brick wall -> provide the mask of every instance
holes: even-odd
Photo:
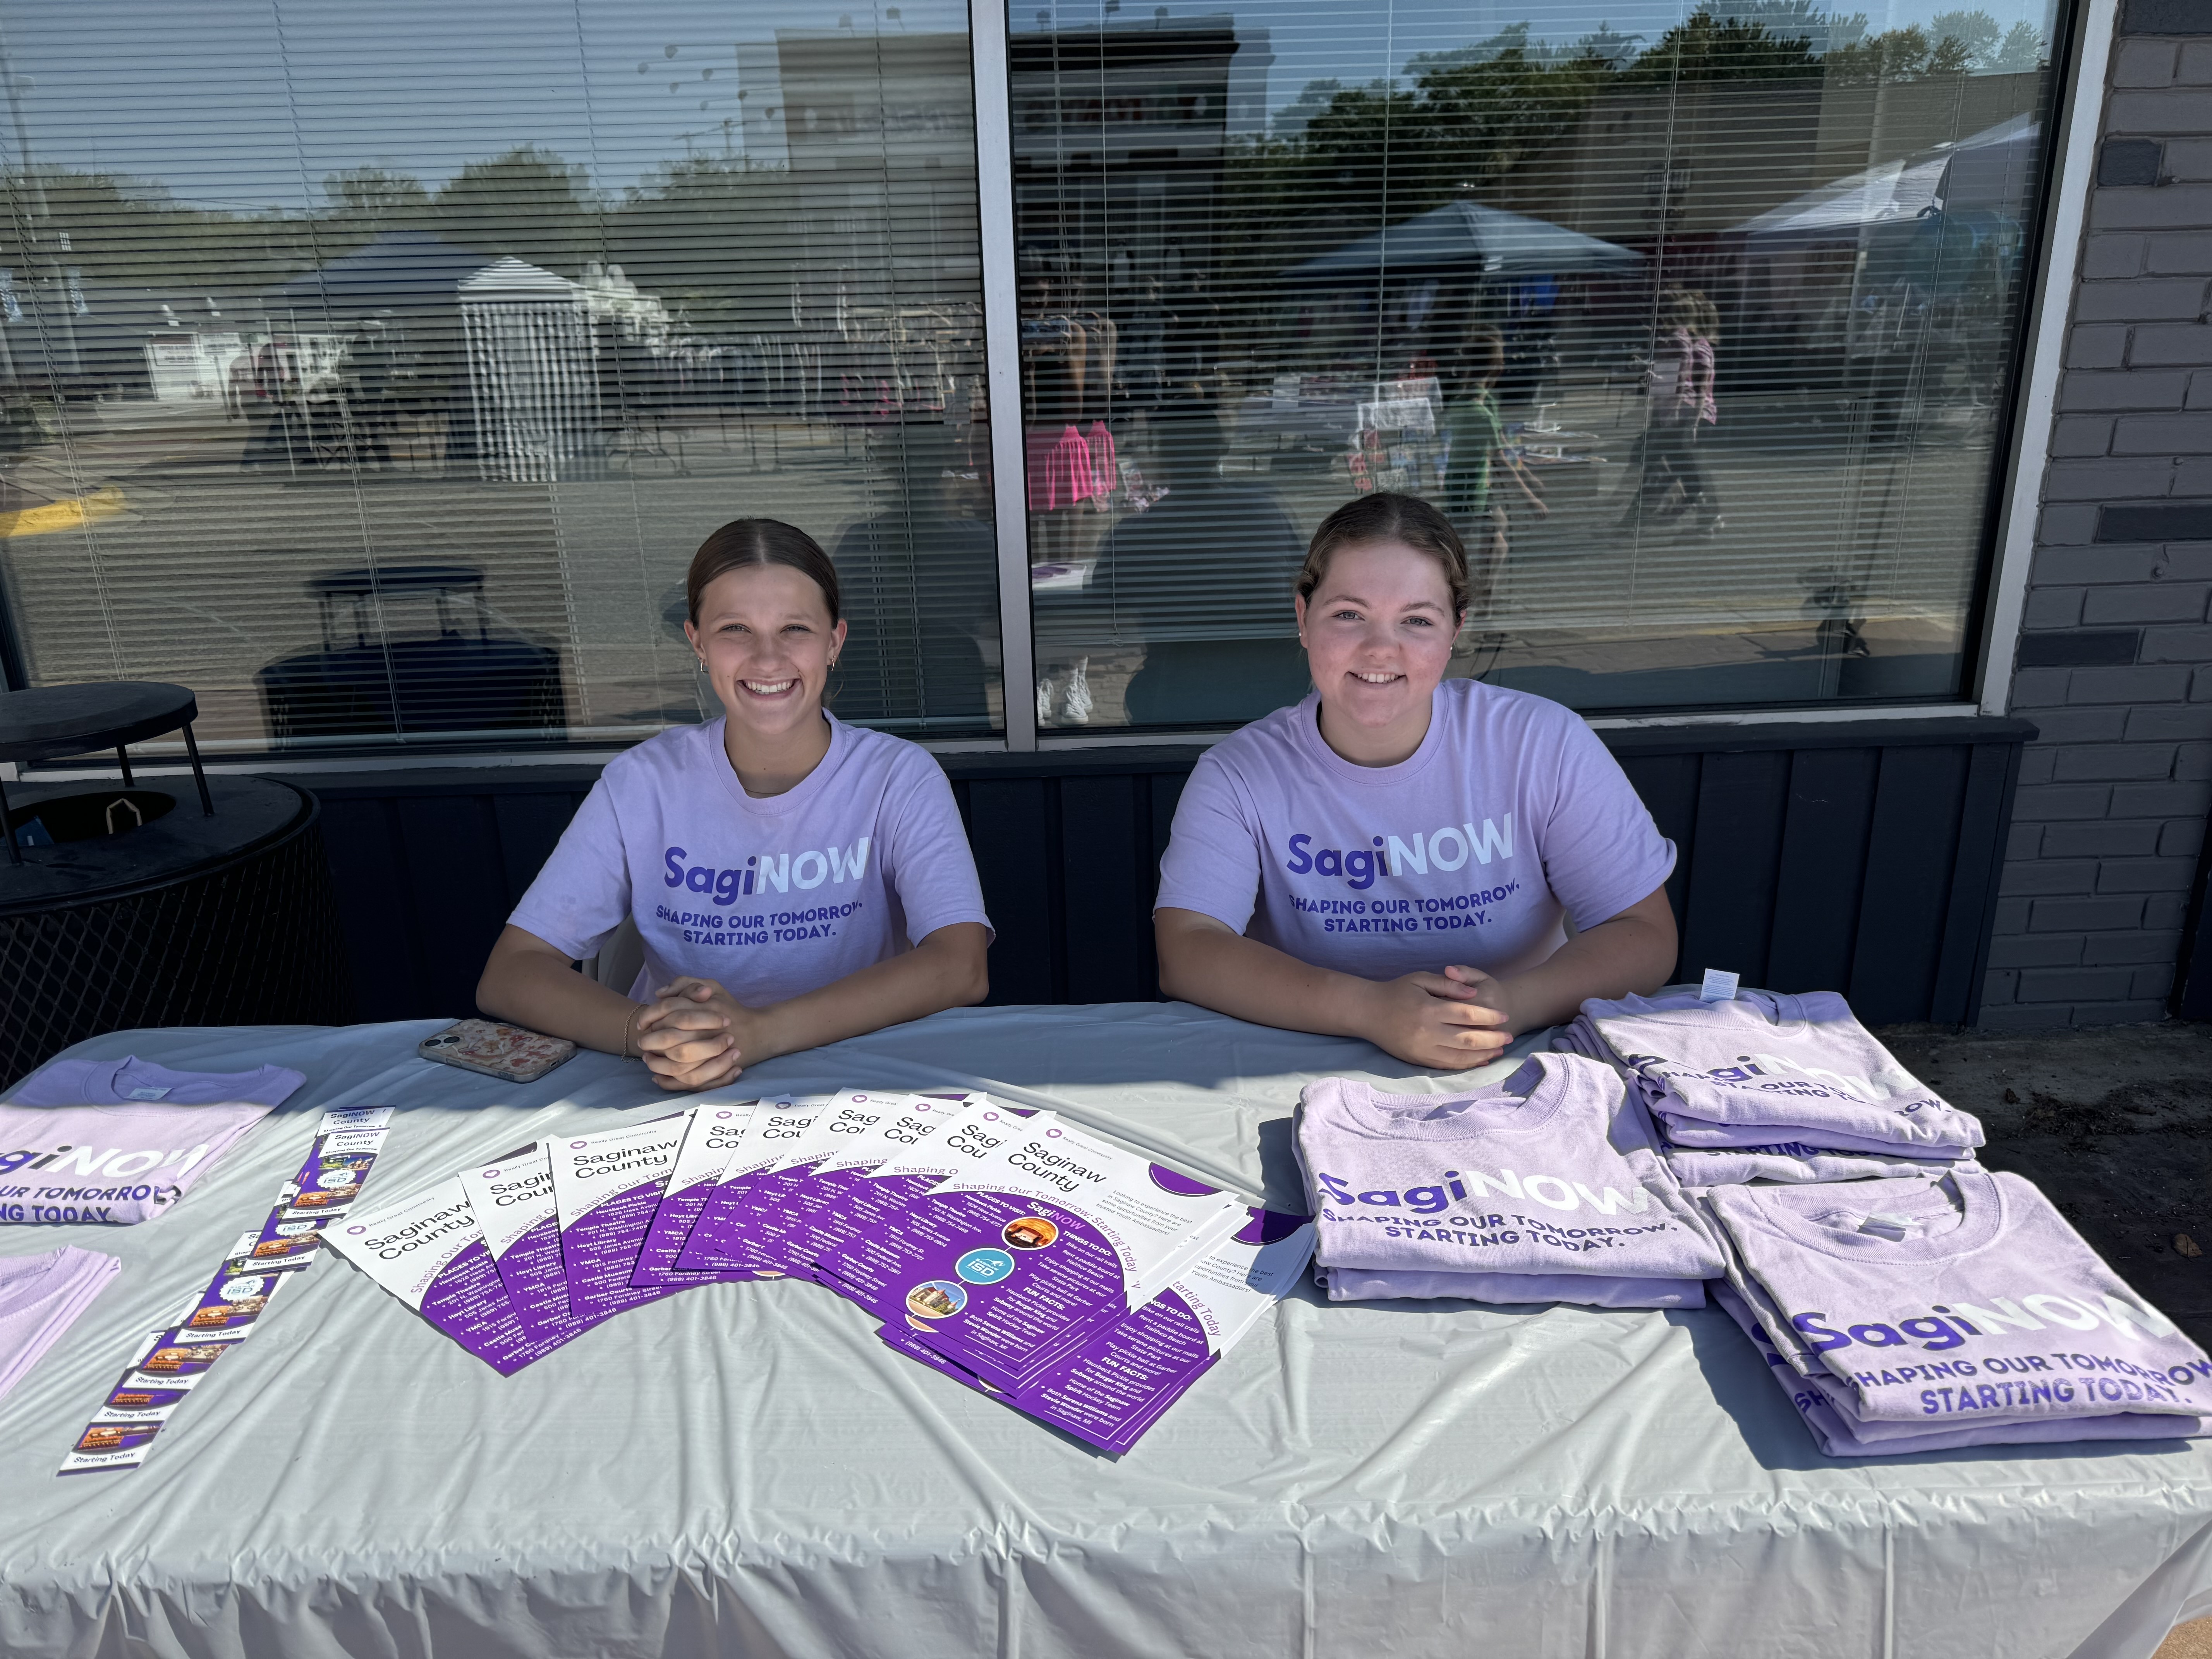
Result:
[[[2114,48],[2014,682],[2011,708],[2039,726],[2042,738],[2026,751],[1985,988],[1983,1024],[2011,1028],[2159,1018],[2165,1012],[2212,794],[2212,0],[2124,0]]]

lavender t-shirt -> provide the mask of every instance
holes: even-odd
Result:
[[[1563,915],[1583,929],[1609,920],[1661,886],[1675,856],[1615,761],[1577,715],[1540,696],[1454,679],[1435,691],[1430,729],[1413,757],[1394,767],[1363,767],[1340,757],[1320,736],[1318,693],[1237,732],[1200,757],[1179,801],[1156,903],[1199,912],[1310,963],[1378,980],[1456,963],[1494,972],[1516,972],[1547,959],[1564,941]]]
[[[947,778],[933,758],[915,744],[830,718],[830,751],[799,785],[781,795],[755,799],[739,783],[724,750],[724,719],[665,732],[610,762],[509,921],[574,958],[592,957],[627,915],[635,916],[645,945],[645,963],[630,994],[642,997],[681,974],[716,980],[742,1005],[778,1001],[815,989],[902,951],[940,927],[967,921],[988,925],[974,863]]]
[[[1503,1082],[1449,1096],[1385,1094],[1355,1079],[1322,1078],[1303,1090],[1295,1144],[1317,1229],[1317,1263],[1398,1273],[1595,1275],[1611,1279],[1702,1280],[1723,1272],[1723,1257],[1654,1151],[1648,1127],[1612,1069],[1578,1056],[1539,1051]]]
[[[1880,1179],[1821,1186],[1717,1187],[1706,1197],[1736,1256],[1746,1299],[1780,1350],[1808,1375],[1820,1364],[1844,1385],[1853,1417],[1948,1428],[1965,1424],[2138,1413],[2200,1417],[2212,1406],[2212,1358],[2116,1276],[2032,1184],[2012,1174],[1966,1169],[1940,1180]]]
[[[1586,1000],[1582,1014],[1625,1066],[1638,1069],[1647,1084],[1646,1098],[1667,1139],[1675,1146],[1725,1149],[1796,1140],[1832,1150],[1874,1152],[1905,1150],[1920,1158],[1967,1157],[1985,1140],[1978,1120],[1942,1100],[1899,1063],[1834,993],[1749,992],[1731,1000],[1685,1005],[1681,998]]]

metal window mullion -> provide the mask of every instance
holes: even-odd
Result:
[[[2075,57],[2062,83],[2063,99],[2050,117],[2057,131],[2051,178],[2044,180],[2043,264],[2032,291],[2022,386],[2009,445],[2009,474],[2002,495],[1979,653],[1972,682],[1982,714],[1999,715],[2008,713],[2014,659],[2039,523],[2041,493],[2057,414],[2057,393],[2097,146],[2107,92],[2106,82],[2117,24],[2118,0],[2081,0],[2073,34]]]
[[[1005,0],[971,0],[970,13],[984,331],[1000,607],[1005,736],[1009,750],[1029,751],[1037,747],[1024,434],[1025,411],[1022,409],[1007,26]]]

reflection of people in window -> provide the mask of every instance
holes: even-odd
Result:
[[[1164,406],[1150,422],[1152,458],[1145,469],[1148,478],[1166,483],[1168,493],[1146,512],[1125,517],[1105,539],[1091,590],[1109,611],[1115,635],[1154,644],[1170,640],[1288,637],[1294,632],[1285,599],[1304,553],[1301,539],[1274,491],[1265,484],[1223,477],[1227,441],[1218,416],[1211,408],[1193,402]]]
[[[975,519],[957,489],[957,442],[952,429],[939,422],[913,422],[886,428],[875,441],[884,467],[883,513],[850,525],[836,543],[833,557],[852,631],[825,701],[840,719],[861,721],[988,717],[981,641],[996,641],[995,544],[989,526]]]
[[[1702,295],[1671,289],[1661,296],[1652,361],[1646,381],[1648,422],[1643,441],[1643,471],[1638,493],[1630,509],[1631,520],[1640,511],[1664,518],[1687,514],[1690,527],[1708,532],[1720,528],[1719,509],[1695,445],[1700,423],[1712,419],[1712,341],[1704,335],[1707,305]]]
[[[1505,506],[1493,497],[1493,477],[1500,471],[1530,512],[1540,519],[1547,511],[1540,489],[1521,459],[1505,448],[1504,423],[1493,392],[1504,362],[1503,339],[1496,328],[1482,324],[1471,329],[1459,362],[1458,384],[1447,406],[1444,425],[1450,446],[1444,489],[1446,511],[1461,530],[1468,551],[1473,583],[1470,607],[1476,616],[1484,612],[1495,577],[1507,554],[1510,520]]]

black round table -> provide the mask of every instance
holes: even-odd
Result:
[[[115,749],[124,781],[18,781],[0,798],[10,859],[0,866],[0,1090],[70,1044],[101,1032],[142,1026],[342,1023],[350,1010],[339,922],[313,795],[276,779],[225,774],[208,778],[191,738],[194,694],[179,685],[130,683],[58,686],[0,695],[0,761],[40,761]],[[192,763],[191,774],[133,778],[127,746],[181,727]]]
[[[26,763],[114,749],[125,788],[135,785],[127,745],[173,731],[182,731],[204,816],[213,816],[216,810],[191,728],[198,712],[195,695],[186,687],[160,682],[113,682],[66,684],[0,693],[0,763]],[[0,781],[0,827],[3,825],[10,863],[23,863],[3,784]]]

